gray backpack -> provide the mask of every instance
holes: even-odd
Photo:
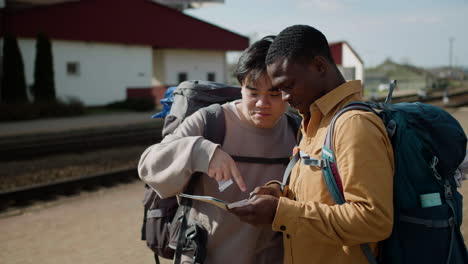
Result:
[[[161,199],[148,185],[146,189],[144,201],[144,217],[142,229],[142,240],[146,240],[147,244],[155,253],[155,262],[159,263],[158,256],[175,260],[174,263],[180,263],[182,251],[194,251],[193,263],[202,263],[205,256],[206,231],[198,224],[188,225],[187,221],[188,213],[191,207],[191,199],[180,199],[180,205],[175,197]],[[185,118],[198,110],[203,115],[205,122],[203,137],[222,146],[224,140],[225,132],[225,122],[224,113],[220,104],[241,98],[240,88],[223,84],[203,81],[184,81],[174,91],[174,100],[169,114],[165,118],[163,130],[163,137],[171,133],[182,123]],[[268,164],[289,163],[289,157],[270,159],[272,158],[247,157],[231,156],[236,161]],[[300,119],[288,113],[288,122],[296,135],[300,125]],[[192,188],[201,173],[194,173],[184,192],[192,194]]]
[[[173,93],[174,99],[169,115],[165,119],[162,133],[163,137],[173,132],[182,122],[186,118],[201,108],[214,104],[222,104],[226,102],[233,101],[241,98],[240,87],[231,86],[224,84],[198,80],[194,81],[185,81],[179,84]]]

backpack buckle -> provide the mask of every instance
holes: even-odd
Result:
[[[197,234],[197,230],[195,225],[190,225],[192,226],[188,227],[185,233],[185,237],[190,240],[194,239],[195,238]]]
[[[302,151],[300,151],[300,155],[302,162],[302,164],[321,168],[325,168],[326,166],[326,161],[323,159],[318,159],[312,158],[306,153]]]
[[[386,126],[386,130],[389,137],[390,138],[392,138],[394,135],[396,131],[397,127],[396,121],[392,119],[393,120],[390,120]]]
[[[325,160],[321,159],[307,158],[303,159],[302,158],[302,163],[305,165],[317,167],[321,168],[325,168],[326,167],[326,163]]]
[[[448,198],[452,198],[453,193],[451,187],[452,186],[448,183],[445,183],[444,188],[445,186],[445,197]]]
[[[430,163],[429,166],[432,170],[435,178],[438,180],[442,180],[442,178],[438,172],[436,168],[437,163],[438,165],[439,160],[437,156],[433,156],[433,158]]]
[[[450,228],[451,227],[454,225],[454,217],[450,217],[448,220],[448,224]]]

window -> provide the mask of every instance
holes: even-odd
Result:
[[[214,82],[216,78],[216,76],[214,72],[211,72],[207,73],[207,80],[210,81]]]
[[[79,62],[67,62],[66,67],[67,74],[70,75],[76,76],[80,75],[80,66]]]
[[[178,74],[178,83],[180,83],[187,80],[188,79],[187,77],[187,73],[185,72],[181,72],[179,73]]]

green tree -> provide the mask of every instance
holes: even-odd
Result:
[[[36,49],[36,53],[34,75],[34,83],[32,87],[32,92],[34,96],[34,100],[37,102],[42,101],[55,101],[56,97],[54,78],[53,61],[51,46],[51,43],[47,35],[41,33],[37,35]]]
[[[11,34],[5,34],[3,49],[3,69],[1,91],[0,98],[2,103],[28,103],[25,77],[24,72],[24,66],[22,58],[16,37]]]

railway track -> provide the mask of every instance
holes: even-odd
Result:
[[[403,95],[399,96],[392,96],[392,103],[407,102],[420,102],[437,105],[438,106],[458,107],[468,105],[468,91],[465,87],[465,89],[460,89],[452,91],[449,95],[450,103],[444,106],[441,102],[443,97],[443,92],[437,92],[430,94],[425,97],[419,97],[416,93]],[[385,101],[385,97],[379,97],[374,101],[381,102]]]
[[[136,168],[132,168],[130,169],[126,169],[113,171],[106,173],[78,177],[51,183],[33,185],[33,186],[22,187],[11,190],[0,192],[0,214],[4,213],[12,209],[23,208],[38,202],[55,200],[63,196],[69,196],[78,194],[81,190],[93,190],[105,187],[109,187],[121,183],[129,182],[138,179],[138,173]]]
[[[161,130],[162,128],[160,123],[156,123],[137,126],[116,127],[83,131],[68,132],[28,136],[0,138],[0,161],[5,161],[22,160],[59,154],[68,153],[82,153],[101,149],[126,146],[145,145],[153,144],[161,140]]]

